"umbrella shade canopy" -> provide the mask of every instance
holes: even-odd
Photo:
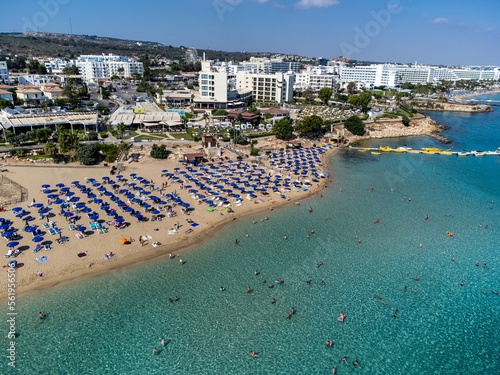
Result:
[[[7,243],[7,245],[5,246],[10,247],[14,247],[18,245],[20,243],[16,241],[14,241],[12,242]]]
[[[92,220],[97,220],[99,216],[97,215],[89,215],[89,219]]]
[[[4,230],[9,228],[10,226],[10,224],[3,224],[1,225],[0,226],[0,230]]]
[[[8,237],[14,234],[14,232],[10,231],[2,233],[2,237]]]
[[[87,198],[88,197],[90,199],[96,198],[96,195],[94,194],[88,194]]]
[[[156,210],[154,210],[150,212],[155,215],[160,214],[160,211]]]
[[[54,201],[54,204],[60,204],[64,202],[62,199],[58,199]]]
[[[64,217],[68,217],[73,216],[73,213],[69,212],[65,212],[63,215]]]
[[[98,204],[102,203],[102,199],[96,199],[95,198],[94,203]]]
[[[106,214],[109,216],[115,216],[118,214],[114,211],[111,211]]]
[[[72,197],[70,200],[70,202],[75,203],[73,202],[77,202],[81,199],[78,197]]]
[[[16,207],[11,209],[13,210],[11,211],[15,212],[22,211],[22,207]]]
[[[47,184],[43,184],[45,185],[40,186],[45,189],[45,188],[49,188],[51,186]]]
[[[72,192],[68,192],[64,195],[67,196],[72,196],[75,194]]]
[[[57,198],[58,196],[58,194],[49,194],[47,197],[51,199]]]
[[[33,207],[38,208],[43,207],[43,204],[41,203],[37,203],[33,205]]]
[[[40,236],[36,237],[31,240],[34,242],[40,242],[44,240],[44,238]]]
[[[65,187],[60,190],[63,194],[64,193],[69,191],[69,188]]]
[[[61,188],[59,187],[64,187],[64,184],[63,183],[59,183],[54,186]]]
[[[190,204],[188,203],[182,203],[182,206],[188,208],[186,207],[190,207]]]
[[[135,210],[133,208],[129,207],[125,209],[125,212],[132,212]]]
[[[125,219],[123,218],[118,218],[114,221],[120,223],[125,221]]]
[[[128,239],[124,238],[122,238],[118,241],[121,243],[125,243],[128,242]]]
[[[79,226],[75,229],[78,231],[85,231],[86,229],[86,227],[84,226]]]
[[[21,217],[27,214],[28,213],[20,213],[15,216],[17,217]]]
[[[143,217],[143,215],[139,213],[139,214],[134,215],[134,217],[139,218]]]
[[[88,213],[92,211],[90,208],[86,207],[80,212],[87,213]]]
[[[37,228],[34,226],[32,226],[25,229],[25,231],[29,233],[30,232],[32,232],[36,230]]]

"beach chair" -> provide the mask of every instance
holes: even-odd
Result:
[[[54,228],[53,228],[56,234],[59,234],[60,232],[59,228],[55,226]]]
[[[20,254],[20,250],[18,249],[14,250],[14,251],[12,255],[12,257],[16,257]]]
[[[56,233],[54,229],[52,228],[48,228],[49,232],[51,235],[55,235]]]
[[[75,226],[76,225],[72,224],[70,225],[69,226],[70,231],[71,230],[75,230]]]
[[[51,249],[49,244],[45,244],[44,247],[45,250],[50,250]]]
[[[41,250],[41,245],[39,244],[38,243],[33,251],[34,252],[39,252],[37,251]]]
[[[52,221],[49,221],[49,225],[52,227],[56,226],[54,225],[56,224]]]
[[[95,229],[93,230],[97,229],[95,223],[93,222],[89,222],[90,229]]]
[[[8,258],[12,256],[13,252],[13,250],[8,250],[7,254],[4,256]]]
[[[42,224],[44,228],[49,228],[49,227],[48,223],[45,222]]]

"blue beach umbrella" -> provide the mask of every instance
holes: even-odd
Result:
[[[118,214],[114,211],[111,211],[106,214],[109,216],[115,216]]]
[[[48,198],[53,199],[58,197],[58,194],[51,194],[47,196]]]
[[[150,212],[155,215],[160,214],[160,211],[156,210],[154,210]]]
[[[11,209],[13,210],[12,211],[15,213],[19,211],[22,211],[22,207],[16,207]]]
[[[78,231],[85,231],[87,228],[84,226],[79,226],[75,229]]]
[[[87,198],[88,197],[90,199],[96,198],[96,195],[94,194],[88,194]]]
[[[98,199],[100,198],[96,199],[95,198],[94,203],[98,204],[102,203],[102,199]]]
[[[4,230],[9,228],[10,226],[10,224],[3,224],[1,225],[0,226],[0,230]]]
[[[133,208],[129,207],[125,209],[125,212],[129,213],[127,212],[132,212],[135,210]]]
[[[14,232],[10,231],[2,233],[2,237],[8,237],[14,234]]]
[[[90,208],[86,207],[80,212],[85,213],[93,212],[92,211]]]
[[[74,203],[79,201],[81,199],[78,197],[72,197],[70,200],[70,202]]]
[[[62,199],[58,199],[54,201],[54,204],[60,204],[64,202]]]
[[[72,196],[75,194],[72,192],[68,192],[64,195],[67,196]]]
[[[66,212],[62,215],[65,217],[69,217],[73,216],[73,213],[69,212]]]
[[[14,247],[18,245],[20,243],[16,241],[14,241],[12,242],[7,243],[7,245],[5,246],[10,247]]]
[[[64,187],[64,184],[62,183],[57,183],[59,184],[54,185],[59,188]]]
[[[50,187],[50,185],[46,184],[42,185],[41,187],[45,189]]]
[[[70,184],[74,185],[78,185],[79,183],[79,181],[74,181]]]
[[[21,217],[27,214],[28,213],[20,213],[15,216],[17,217]]]
[[[50,210],[46,209],[42,209],[37,212],[40,214],[44,214],[48,212]]]
[[[44,238],[40,236],[36,237],[31,240],[34,242],[40,242],[44,240]]]
[[[97,220],[99,216],[97,215],[89,215],[89,219],[92,220]]]
[[[143,215],[139,213],[140,214],[135,214],[134,217],[138,218],[142,218],[143,216]]]
[[[109,210],[110,207],[108,205],[104,205],[99,208],[102,210]]]
[[[123,218],[118,218],[114,220],[116,221],[114,222],[120,223],[125,221],[125,219]]]

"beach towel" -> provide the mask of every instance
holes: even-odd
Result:
[[[200,225],[196,223],[194,223],[190,225],[193,227],[196,227]]]
[[[75,236],[80,239],[84,238],[81,233],[76,233]]]
[[[82,252],[80,253],[78,253],[77,256],[81,258],[81,257],[85,257],[87,254]]]
[[[195,230],[191,229],[189,229],[185,232],[188,234],[193,232]]]
[[[169,230],[168,233],[170,235],[172,235],[176,233],[176,230]]]

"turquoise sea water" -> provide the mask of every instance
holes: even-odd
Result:
[[[159,260],[70,285],[19,296],[17,302],[16,370],[9,369],[3,355],[0,373],[41,374],[331,374],[331,367],[337,365],[337,374],[499,374],[500,364],[500,297],[490,290],[500,291],[499,262],[500,224],[500,156],[469,157],[383,153],[378,155],[347,150],[332,157],[331,170],[336,179],[325,192],[302,203],[263,214],[237,222],[217,233],[213,239],[183,254],[184,266],[176,260]],[[451,127],[444,135],[453,141],[454,150],[494,150],[500,147],[500,115],[498,111],[489,114],[469,115],[430,113],[432,118]],[[442,146],[429,137],[366,141],[365,146]],[[38,311],[46,311],[47,317],[43,322],[38,319]],[[293,306],[296,312],[289,320],[285,318]],[[336,320],[341,312],[347,316],[343,323]],[[352,362],[358,358],[360,368],[353,369]],[[164,348],[159,344],[162,336],[168,341]],[[326,347],[325,340],[333,340],[333,348]],[[249,358],[252,349],[261,357]],[[6,333],[8,327],[4,318],[1,326]],[[346,355],[349,365],[338,362]],[[275,279],[285,280],[283,285],[274,284]],[[151,355],[154,347],[159,349],[158,356]],[[7,353],[7,338],[1,348]],[[179,302],[167,302],[178,295]],[[5,303],[0,311],[6,318]],[[260,221],[267,214],[270,220]]]

